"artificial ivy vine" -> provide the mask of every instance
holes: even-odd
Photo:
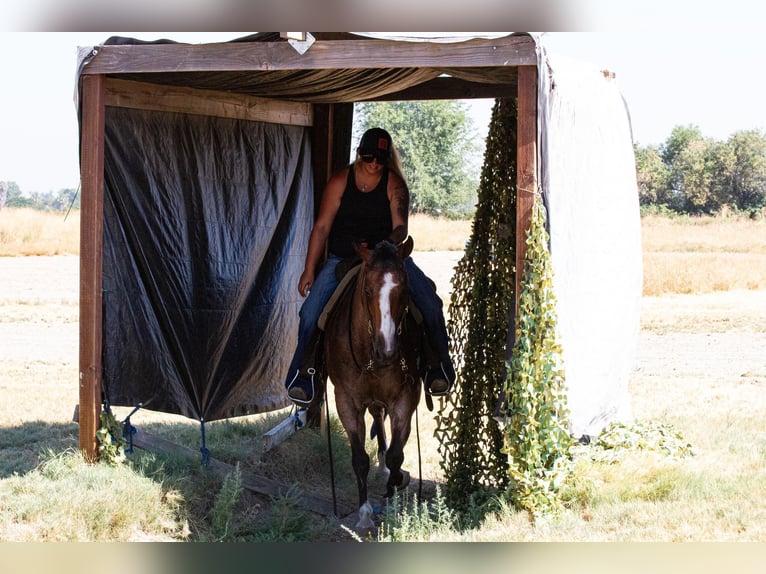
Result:
[[[453,276],[448,325],[452,347],[452,356],[458,358],[458,376],[456,384],[437,418],[436,432],[446,480],[445,497],[454,508],[463,509],[506,487],[508,482],[507,461],[502,451],[504,444],[502,429],[492,417],[504,383],[508,325],[514,311],[516,215],[516,154],[517,114],[516,99],[496,99],[492,114],[478,193],[478,203],[470,240]]]
[[[516,507],[527,510],[535,517],[549,515],[558,508],[558,490],[567,473],[571,439],[565,427],[568,414],[564,389],[560,350],[556,341],[556,311],[542,200],[537,198],[528,239],[518,318],[515,314],[516,246],[517,112],[516,99],[497,99],[493,108],[471,237],[453,277],[448,326],[453,356],[459,358],[457,383],[437,419],[436,433],[446,480],[445,495],[451,506],[463,511],[492,497],[506,495]],[[507,330],[515,318],[515,338],[509,343]]]
[[[122,434],[122,427],[109,408],[104,408],[100,414],[101,427],[96,432],[96,437],[99,444],[98,446],[99,458],[101,461],[114,466],[122,464],[126,460],[125,449],[125,441]]]
[[[503,452],[507,454],[510,482],[508,490],[509,497],[516,507],[527,511],[535,518],[552,516],[562,508],[560,492],[571,473],[569,450],[573,443],[568,427],[568,412],[561,349],[557,339],[557,319],[555,294],[553,290],[553,275],[548,247],[549,239],[545,226],[545,211],[542,198],[536,197],[526,243],[527,248],[522,277],[515,338],[504,389],[506,398]]]

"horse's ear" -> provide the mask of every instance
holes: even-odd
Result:
[[[408,236],[406,240],[398,246],[398,252],[401,259],[407,258],[411,253],[413,249],[414,245],[414,241],[412,237]]]

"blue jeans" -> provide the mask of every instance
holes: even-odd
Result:
[[[413,301],[423,316],[426,332],[440,360],[454,381],[454,373],[449,355],[449,339],[443,313],[443,303],[430,280],[414,262],[410,256],[404,261]],[[286,387],[303,365],[303,357],[307,345],[317,327],[318,320],[339,282],[335,275],[335,268],[343,259],[334,255],[330,255],[315,279],[310,292],[300,309],[298,341],[285,382]]]

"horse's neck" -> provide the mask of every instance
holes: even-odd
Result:
[[[351,298],[348,311],[349,315],[349,323],[350,333],[353,335],[351,340],[355,348],[368,350],[371,346],[371,339],[369,331],[369,313],[365,303],[363,278],[360,273]]]

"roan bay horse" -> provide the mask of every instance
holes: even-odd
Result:
[[[417,361],[420,344],[420,331],[409,310],[410,303],[408,281],[403,261],[412,252],[413,242],[411,237],[398,247],[387,241],[380,242],[373,250],[355,244],[355,249],[362,261],[355,284],[337,303],[326,324],[324,342],[326,372],[334,384],[336,408],[349,440],[352,453],[352,465],[357,479],[360,509],[356,530],[374,529],[371,506],[368,501],[367,484],[370,462],[365,449],[365,412],[371,412],[378,441],[378,465],[385,463],[389,473],[386,496],[391,497],[397,488],[404,488],[409,480],[409,474],[401,469],[404,458],[403,449],[410,434],[412,416],[419,402],[421,384]],[[390,420],[391,441],[387,448],[384,424],[386,414]]]

